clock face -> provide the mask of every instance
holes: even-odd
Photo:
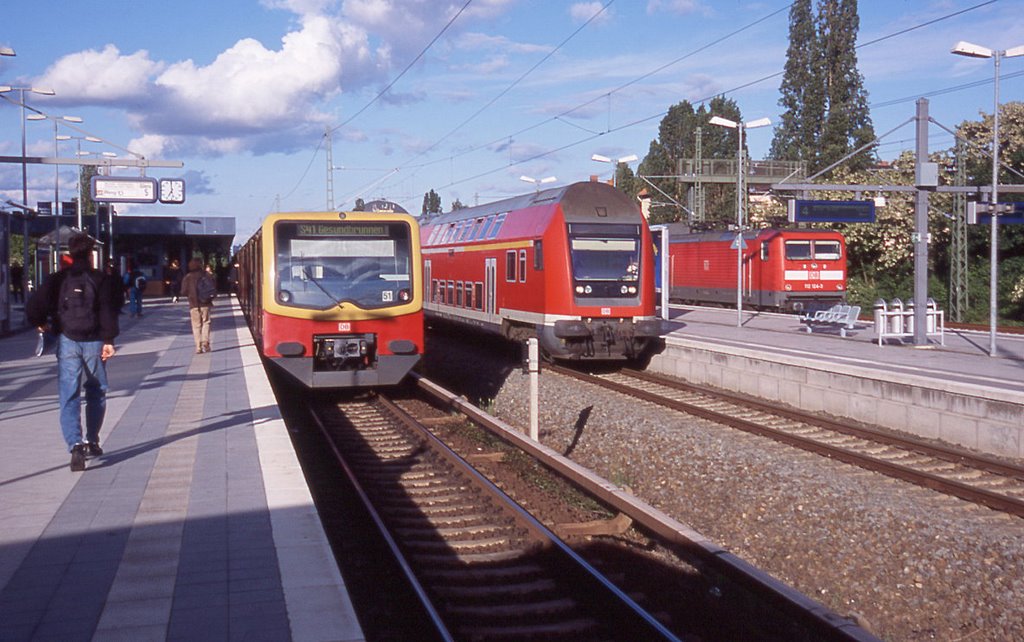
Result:
[[[183,179],[160,179],[160,196],[159,200],[163,203],[172,203],[179,204],[184,202],[185,198],[185,184]]]

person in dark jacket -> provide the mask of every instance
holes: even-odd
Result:
[[[114,339],[119,335],[118,313],[115,297],[122,286],[90,265],[94,241],[86,234],[79,233],[71,237],[68,243],[72,264],[46,280],[31,296],[26,306],[26,316],[29,324],[57,335],[58,384],[61,431],[71,455],[71,470],[84,471],[86,456],[100,456],[103,452],[99,445],[99,433],[104,419],[106,394],[108,386],[105,362],[115,355]],[[61,303],[63,283],[70,278],[79,279],[83,273],[95,288],[86,300],[94,302],[91,330],[80,329],[88,324],[79,316],[73,324],[69,319],[62,322],[62,311],[69,308]],[[82,388],[85,392],[85,440],[82,434]]]
[[[211,311],[212,301],[200,300],[198,285],[201,278],[214,278],[204,270],[202,259],[194,258],[188,262],[188,272],[183,279],[182,283],[181,292],[188,300],[191,325],[197,355],[211,351]]]

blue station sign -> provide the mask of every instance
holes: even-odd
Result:
[[[843,201],[821,200],[804,200],[796,199],[788,202],[789,222],[821,223],[873,223],[876,219],[874,200],[857,200]]]

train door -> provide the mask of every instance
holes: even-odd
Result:
[[[432,278],[432,263],[429,259],[424,261],[423,294],[423,299],[427,308],[433,308]]]
[[[485,258],[485,296],[484,311],[488,321],[493,322],[496,311],[495,298],[497,263],[497,258]]]

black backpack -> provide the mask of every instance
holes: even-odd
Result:
[[[216,285],[213,278],[209,275],[204,273],[198,279],[196,286],[197,297],[200,303],[205,305],[211,303],[217,294]]]
[[[99,299],[97,286],[88,272],[69,272],[63,280],[59,291],[58,316],[62,332],[71,338],[84,338],[95,333],[99,328]]]

